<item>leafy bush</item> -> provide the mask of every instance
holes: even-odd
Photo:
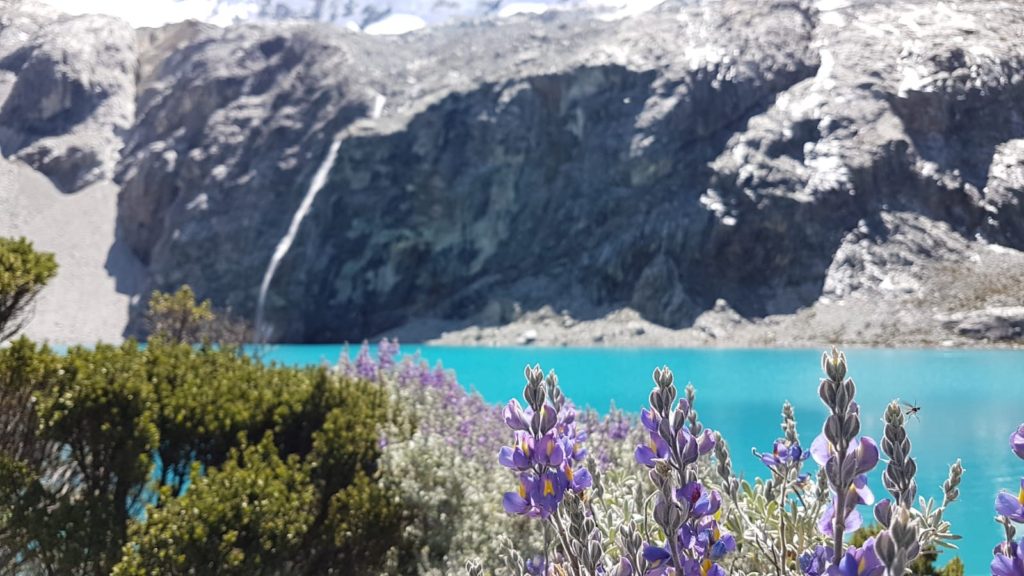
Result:
[[[36,252],[31,242],[24,238],[16,239],[0,238],[0,342],[8,339],[18,332],[27,322],[31,305],[47,282],[55,276],[57,269],[56,261],[53,254]]]
[[[383,430],[401,442],[411,425],[401,409],[393,406],[382,383],[322,368],[293,368],[264,364],[233,349],[210,345],[194,346],[157,337],[144,348],[131,341],[119,346],[77,347],[60,356],[23,338],[0,350],[0,532],[0,573],[117,574],[377,574],[391,561],[408,573],[415,553],[402,550],[403,534],[413,515],[401,508],[395,491],[379,482]]]
[[[155,399],[153,410],[160,437],[157,453],[161,466],[159,480],[161,486],[171,486],[173,495],[179,495],[188,481],[193,460],[207,466],[217,466],[224,462],[231,448],[237,446],[240,433],[252,443],[258,442],[266,432],[278,426],[288,413],[298,411],[309,390],[309,382],[316,371],[291,369],[269,366],[229,350],[155,340],[150,343],[145,352],[147,379],[152,383]]]
[[[303,552],[303,544],[314,518],[313,505],[315,494],[307,473],[294,456],[282,461],[272,437],[269,433],[259,444],[233,448],[223,467],[210,469],[208,475],[198,477],[186,494],[151,512],[146,522],[133,524],[130,542],[124,549],[124,558],[112,573],[119,576],[213,574],[242,576],[280,574],[292,571]]]
[[[210,300],[197,302],[194,291],[187,285],[183,285],[173,294],[156,291],[150,297],[145,318],[146,327],[150,340],[159,340],[175,343],[217,343],[221,345],[240,345],[251,341],[252,332],[247,323],[224,312],[216,313]]]
[[[138,349],[133,342],[120,347],[98,346],[92,350],[74,348],[61,358],[22,339],[0,353],[0,367],[5,399],[2,419],[17,432],[16,439],[3,447],[4,474],[0,517],[3,521],[4,570],[32,573],[45,571],[63,574],[106,574],[119,558],[129,519],[138,508],[150,468],[149,452],[156,444],[157,432],[149,413],[152,397]]]

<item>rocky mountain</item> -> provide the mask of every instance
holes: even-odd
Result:
[[[275,339],[289,341],[355,340],[412,326],[460,327],[464,336],[504,342],[552,309],[566,341],[617,341],[572,329],[629,311],[630,335],[671,334],[656,342],[792,342],[818,338],[870,342],[936,342],[949,338],[1018,337],[1024,329],[1024,290],[1024,145],[1024,9],[1015,0],[852,2],[707,0],[669,2],[627,19],[605,21],[572,11],[457,23],[393,37],[370,36],[310,22],[250,23],[224,28],[192,23],[134,31],[118,20],[94,16],[62,17],[7,1],[0,24],[0,149],[44,173],[68,194],[97,179],[112,178],[119,185],[118,224],[121,236],[147,268],[150,287],[168,289],[184,283],[245,317],[256,317],[261,283],[267,286],[262,314]]]

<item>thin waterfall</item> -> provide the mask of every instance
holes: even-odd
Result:
[[[294,214],[286,233],[276,246],[262,280],[259,291],[257,305],[255,326],[258,338],[263,341],[269,340],[272,329],[264,324],[264,311],[267,295],[272,281],[280,263],[288,253],[298,233],[302,223],[309,211],[316,196],[325,185],[330,172],[336,160],[344,135],[344,131],[334,138],[325,157],[317,169],[302,201]],[[382,95],[376,94],[370,118],[375,120],[380,117],[387,99]]]

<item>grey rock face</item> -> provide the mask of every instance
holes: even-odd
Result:
[[[581,325],[628,306],[661,327],[695,326],[720,339],[752,327],[748,319],[783,315],[856,296],[898,306],[909,298],[931,311],[952,310],[947,292],[929,292],[946,268],[990,246],[1013,252],[1024,249],[1024,11],[1012,0],[971,0],[936,7],[933,2],[853,2],[841,9],[818,11],[809,3],[784,0],[669,1],[649,13],[612,23],[570,13],[469,22],[396,37],[372,37],[308,23],[247,24],[224,29],[190,23],[139,32],[129,48],[89,55],[99,62],[131,61],[135,112],[124,133],[115,176],[120,185],[120,231],[149,268],[153,287],[170,290],[183,282],[239,314],[253,316],[262,275],[334,138],[342,139],[339,154],[270,287],[265,314],[280,341],[330,341],[362,339],[417,319],[504,323],[548,306]],[[97,74],[60,74],[49,49],[20,50],[1,30],[3,116],[26,108],[25,90],[53,75],[68,79],[51,99],[27,110],[25,126],[45,125],[75,111],[84,89],[96,107],[82,122],[92,123],[121,90]],[[20,121],[11,121],[0,144],[73,185],[106,161],[109,149],[84,146],[41,147],[35,143],[79,133],[72,127],[29,142]],[[41,39],[42,23],[19,27]]]
[[[505,45],[518,46],[527,65],[500,62],[467,90],[451,93],[403,118],[394,116],[376,132],[345,140],[327,188],[317,200],[294,254],[286,261],[275,287],[281,303],[294,303],[301,293],[313,294],[308,311],[277,325],[286,328],[285,338],[351,338],[380,331],[413,316],[436,313],[449,317],[467,317],[501,299],[514,299],[530,310],[548,304],[586,319],[592,308],[633,302],[650,320],[674,326],[685,325],[714,300],[721,283],[712,273],[728,266],[701,248],[715,228],[699,199],[713,173],[706,166],[723,150],[729,134],[771,103],[777,93],[814,73],[818,57],[810,47],[812,27],[807,13],[792,5],[744,9],[727,5],[724,12],[688,7],[626,24],[562,23],[545,27],[541,36],[531,27],[507,25]],[[279,306],[267,317],[278,317],[288,309]],[[475,38],[466,43],[476,45],[497,40]],[[313,314],[313,301],[324,305]]]
[[[287,25],[275,27],[245,26],[225,29],[188,24],[143,33],[142,60],[145,66],[138,103],[139,120],[127,138],[117,176],[122,185],[120,212],[124,236],[151,270],[155,285],[162,287],[191,282],[201,293],[215,297],[219,304],[251,311],[260,277],[280,236],[285,230],[322,153],[336,131],[366,113],[374,93],[346,75],[347,68],[357,56],[344,42],[344,34],[326,27]]]
[[[793,2],[670,4],[636,19],[610,23],[563,15],[446,27],[398,38],[371,38],[308,26],[243,27],[202,33],[156,66],[121,168],[124,226],[161,287],[187,281],[224,304],[251,311],[261,275],[331,138],[369,111],[375,93],[388,97],[382,119],[345,132],[337,161],[271,287],[266,314],[284,340],[362,339],[417,317],[472,318],[515,301],[528,311],[549,305],[584,319],[616,306],[632,306],[650,321],[673,327],[689,325],[721,297],[744,317],[793,312],[818,300],[851,233],[871,229],[873,254],[892,248],[892,261],[920,253],[934,225],[966,240],[942,253],[955,258],[976,235],[1011,247],[1024,248],[1016,158],[1024,114],[1024,48],[1011,37],[1024,16],[997,2],[960,3],[956,14],[915,3],[868,4],[822,13]],[[856,264],[846,289],[881,285],[886,263],[872,277]],[[888,241],[901,229],[914,241]]]
[[[91,183],[112,177],[122,143],[121,137],[134,121],[135,76],[136,66],[134,30],[121,20],[100,16],[67,17],[46,14],[36,10],[20,10],[14,5],[4,7],[4,21],[0,30],[0,148],[4,155],[22,160],[46,175],[64,192],[73,192]]]

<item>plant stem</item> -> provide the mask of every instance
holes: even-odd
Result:
[[[552,515],[555,519],[555,523],[557,528],[557,532],[566,556],[570,560],[571,564],[570,567],[574,576],[582,576],[579,564],[579,559],[574,556],[569,545],[568,534],[565,530],[561,520],[560,515],[557,510]]]
[[[780,534],[780,551],[782,570],[784,572],[787,564],[786,529],[785,522],[785,507],[788,479],[788,466],[783,468],[780,499],[779,506]]]
[[[849,488],[849,484],[836,487],[835,504],[834,533],[834,539],[833,546],[834,556],[833,561],[834,565],[838,565],[842,557],[843,551],[843,539],[845,527],[845,518],[846,514],[845,505],[846,493]],[[841,475],[846,454],[846,446],[842,445],[835,456],[837,473]]]
[[[684,574],[683,569],[681,553],[678,544],[678,537],[676,533],[666,535],[669,541],[676,574]],[[679,531],[677,527],[675,531]]]

